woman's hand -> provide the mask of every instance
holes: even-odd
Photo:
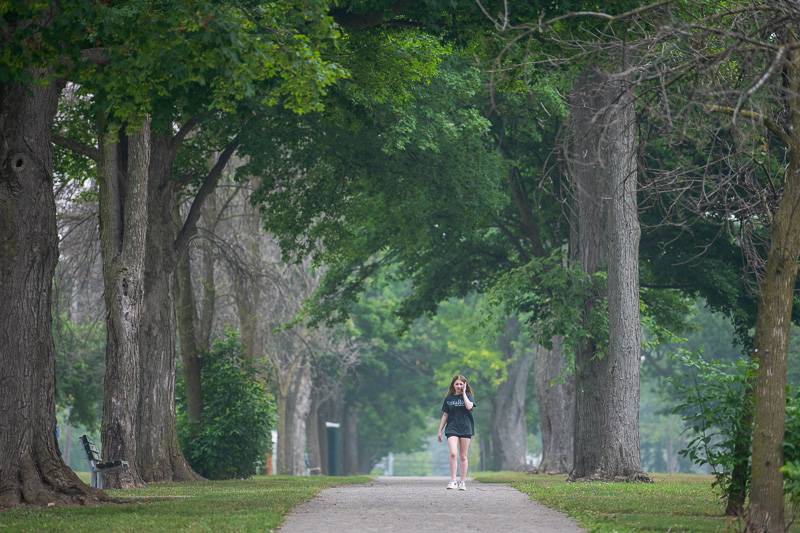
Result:
[[[438,433],[438,441],[440,442],[444,441],[443,440],[442,432],[440,430]]]

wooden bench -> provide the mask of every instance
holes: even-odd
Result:
[[[103,489],[103,474],[107,472],[115,471],[123,469],[127,469],[129,465],[128,461],[120,460],[115,460],[103,462],[95,445],[89,439],[86,435],[81,435],[80,440],[84,447],[91,470],[91,487]]]

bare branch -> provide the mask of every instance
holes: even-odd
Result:
[[[755,111],[749,110],[741,110],[738,114],[745,117],[753,119],[762,124],[772,133],[777,137],[787,146],[791,146],[793,141],[790,133],[766,116]],[[713,105],[708,105],[704,107],[706,112],[711,113],[721,113],[735,115],[737,110],[731,106]]]
[[[56,145],[70,150],[78,154],[97,162],[99,161],[100,155],[98,148],[85,144],[73,139],[54,133],[52,136],[52,142]]]

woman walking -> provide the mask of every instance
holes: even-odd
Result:
[[[472,411],[475,406],[472,389],[464,376],[456,375],[452,380],[446,397],[442,406],[442,414],[438,431],[438,441],[442,442],[443,429],[446,437],[450,455],[450,469],[451,479],[446,489],[453,489],[466,490],[466,480],[468,469],[468,452],[471,438],[474,433],[474,422]],[[456,475],[457,469],[457,463],[460,458],[461,480],[457,481]]]

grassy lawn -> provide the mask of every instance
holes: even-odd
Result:
[[[654,474],[655,484],[611,483],[567,483],[564,476],[535,475],[499,472],[495,473],[475,473],[475,479],[482,482],[510,483],[513,487],[527,494],[534,500],[548,507],[559,510],[572,517],[583,527],[593,532],[625,532],[658,531],[723,532],[741,530],[736,520],[723,516],[724,507],[711,486],[712,478],[708,476]],[[796,525],[791,531],[800,531]]]
[[[188,531],[256,531],[260,532],[273,530],[281,524],[286,514],[296,505],[310,499],[324,488],[337,485],[369,482],[368,476],[350,477],[316,477],[260,476],[246,480],[159,484],[152,484],[144,489],[108,491],[113,495],[138,500],[127,504],[111,504],[98,506],[14,509],[0,512],[0,532],[19,531],[101,531],[105,532]]]

